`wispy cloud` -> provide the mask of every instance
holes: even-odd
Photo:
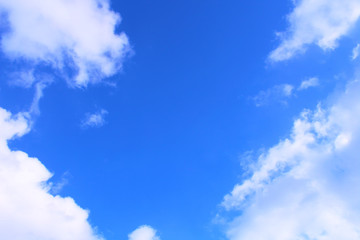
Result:
[[[141,226],[134,231],[128,235],[129,240],[160,240],[160,239],[156,234],[156,230],[149,226],[145,225],[144,225],[142,226]]]
[[[343,94],[337,98],[334,104],[325,109],[320,107],[313,111],[305,110],[300,118],[296,120],[290,136],[269,149],[259,157],[256,163],[257,167],[249,178],[236,185],[230,194],[226,195],[222,204],[227,209],[241,209],[241,214],[236,217],[229,223],[227,234],[230,240],[254,239],[261,240],[275,239],[280,240],[297,239],[301,240],[312,239],[338,239],[351,240],[360,239],[360,188],[360,176],[358,170],[360,166],[359,156],[360,130],[360,94],[360,82],[351,82]]]
[[[287,99],[292,96],[294,88],[295,87],[289,84],[280,84],[282,85],[277,85],[273,87],[266,90],[260,91],[253,99],[254,102],[257,107],[263,106],[268,104],[274,101],[283,103],[287,104]]]
[[[319,84],[319,79],[316,77],[311,77],[301,82],[299,87],[295,88],[293,85],[289,84],[284,84],[276,85],[266,90],[263,90],[259,92],[256,96],[252,98],[256,106],[259,107],[267,105],[273,102],[279,102],[283,104],[287,104],[287,100],[289,99],[296,94],[296,92],[305,90],[309,88],[318,86]]]
[[[47,79],[43,79],[43,80],[36,83],[35,86],[35,92],[32,103],[29,110],[29,114],[33,116],[39,115],[40,114],[39,103],[41,99],[43,96],[43,92],[46,87],[52,82],[52,79],[48,78]]]
[[[55,195],[59,194],[64,187],[69,183],[69,177],[71,176],[69,172],[65,172],[61,177],[59,181],[55,182],[53,182],[49,183],[50,187],[50,192]]]
[[[81,126],[84,128],[93,127],[102,127],[105,123],[105,117],[108,113],[106,110],[102,109],[100,111],[93,113],[87,113],[85,119],[81,122]]]
[[[36,78],[34,75],[34,69],[28,69],[26,70],[24,69],[18,72],[12,73],[10,78],[9,83],[11,85],[19,86],[21,87],[28,88],[32,87],[35,82],[36,82]]]
[[[305,51],[310,44],[314,44],[325,50],[334,49],[337,45],[338,40],[343,36],[347,34],[352,27],[356,24],[360,16],[360,2],[357,0],[319,0],[315,1],[311,0],[301,0],[297,1],[293,1],[295,4],[295,8],[287,17],[289,27],[286,32],[280,33],[278,34],[281,40],[280,45],[270,54],[269,58],[273,61],[280,61],[289,59],[296,55]]]
[[[20,58],[24,60],[28,60],[31,66],[36,66],[37,63],[44,63],[63,73],[65,68],[71,68],[75,72],[74,77],[69,76],[69,83],[78,86],[85,86],[89,83],[94,83],[99,82],[102,78],[110,76],[116,73],[121,68],[124,58],[130,50],[128,39],[124,33],[116,34],[115,27],[119,24],[121,19],[118,14],[110,10],[108,1],[86,0],[63,1],[63,0],[44,1],[30,0],[26,1],[20,0],[0,0],[0,7],[1,11],[6,12],[7,20],[9,24],[9,31],[4,34],[1,39],[1,46],[6,55],[12,58]],[[31,81],[31,75],[23,79],[27,82]]]
[[[299,86],[298,90],[303,90],[307,89],[311,87],[315,87],[319,85],[319,79],[316,77],[312,77],[310,78],[305,80],[301,82],[300,86]]]
[[[352,60],[353,60],[357,59],[360,53],[360,44],[358,44],[353,48],[352,53]]]

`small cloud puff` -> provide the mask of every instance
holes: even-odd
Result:
[[[319,79],[316,77],[312,77],[306,80],[302,81],[298,89],[300,92],[300,90],[304,90],[309,88],[311,87],[315,87],[319,85]]]
[[[156,234],[156,230],[149,226],[145,225],[144,225],[142,226],[141,226],[134,231],[128,235],[129,240],[160,240],[160,239]]]
[[[85,119],[81,122],[81,126],[84,128],[93,127],[101,127],[106,123],[105,120],[105,115],[109,113],[106,110],[102,109],[101,110],[95,113],[89,114],[91,113],[87,113]]]

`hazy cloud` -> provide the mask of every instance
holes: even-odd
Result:
[[[276,102],[287,103],[287,99],[292,96],[294,88],[295,87],[289,84],[280,84],[282,85],[277,85],[273,87],[266,90],[260,91],[253,99],[254,102],[257,107],[263,106],[268,104],[274,101]]]

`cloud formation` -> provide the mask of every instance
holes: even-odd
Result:
[[[46,182],[53,176],[38,159],[30,157],[24,152],[20,151],[13,151],[8,147],[7,142],[12,139],[22,136],[30,130],[29,123],[24,114],[13,115],[4,109],[0,108],[0,213],[0,239],[8,239],[19,240],[23,239],[32,240],[49,240],[47,239],[60,240],[70,239],[77,240],[102,240],[103,238],[98,236],[87,220],[88,216],[88,212],[77,205],[72,198],[50,195],[51,185]]]
[[[106,110],[102,109],[101,110],[95,113],[90,114],[90,113],[87,114],[85,118],[82,122],[81,125],[83,128],[92,127],[100,127],[104,125],[105,123],[105,116],[108,112]]]
[[[155,230],[149,226],[145,225],[141,226],[134,231],[128,235],[129,240],[160,240],[160,239],[156,234],[156,230]]]
[[[268,105],[270,102],[275,101],[280,102],[286,104],[287,99],[292,96],[294,88],[295,87],[289,84],[282,84],[280,85],[276,85],[269,89],[260,91],[253,99],[254,102],[257,107]]]
[[[34,65],[41,64],[46,64],[63,73],[72,70],[74,74],[68,77],[70,84],[83,87],[90,83],[95,83],[106,77],[111,76],[121,69],[123,60],[129,51],[129,44],[127,36],[123,33],[116,33],[116,27],[120,22],[121,18],[118,14],[110,10],[109,2],[105,0],[75,0],[71,1],[63,0],[44,1],[38,0],[0,0],[0,11],[4,13],[8,26],[1,39],[1,46],[4,53],[9,57],[15,59],[22,59]]]
[[[316,77],[312,77],[305,80],[303,80],[297,88],[290,84],[284,84],[276,85],[266,90],[261,91],[255,96],[252,99],[257,107],[259,107],[267,105],[271,103],[272,102],[279,102],[283,104],[287,104],[287,100],[289,99],[296,94],[296,92],[302,91],[312,87],[316,87],[319,86],[319,79]]]
[[[287,31],[279,34],[281,41],[280,45],[270,54],[269,58],[273,61],[281,61],[289,59],[296,55],[305,51],[309,45],[314,44],[325,50],[330,50],[336,48],[339,39],[348,33],[351,28],[355,26],[360,16],[360,2],[357,0],[300,0],[295,2],[294,0],[295,6],[292,12],[287,17],[289,25]]]
[[[352,60],[354,60],[358,58],[360,51],[360,44],[358,44],[353,48],[352,55]]]
[[[296,120],[290,136],[266,151],[257,159],[256,166],[251,177],[236,185],[230,194],[226,195],[222,204],[227,210],[240,210],[240,214],[229,223],[227,234],[230,240],[254,239],[261,240],[275,239],[280,240],[299,239],[297,240],[319,239],[337,240],[335,239],[352,240],[360,239],[360,176],[359,172],[360,166],[359,152],[360,136],[360,94],[360,82],[356,81],[349,84],[346,90],[333,104],[326,108],[319,107],[314,111],[305,110],[300,118]]]
[[[298,89],[299,90],[303,90],[307,89],[311,87],[315,87],[319,85],[319,79],[316,77],[312,77],[308,79],[302,81]]]
[[[71,197],[62,197],[58,195],[62,187],[68,183],[65,175],[56,185],[48,180],[53,176],[37,158],[29,157],[24,151],[12,151],[8,146],[8,141],[22,136],[30,131],[34,117],[39,114],[39,102],[43,95],[43,91],[54,79],[42,73],[38,74],[36,66],[49,66],[63,77],[73,86],[84,87],[91,83],[98,83],[104,78],[112,76],[120,70],[124,59],[130,51],[128,37],[123,33],[117,33],[116,29],[121,20],[119,14],[111,11],[108,0],[54,0],[50,1],[36,0],[0,0],[0,15],[2,24],[8,24],[2,26],[1,49],[9,59],[25,63],[24,68],[13,74],[12,84],[28,88],[35,87],[35,94],[29,111],[14,115],[0,107],[0,239],[25,240],[104,240],[88,222],[89,212],[79,207]],[[155,230],[148,226],[142,226],[129,235],[129,240],[160,240]],[[102,109],[98,113],[88,114],[82,123],[82,127],[101,127],[105,122],[106,110]]]

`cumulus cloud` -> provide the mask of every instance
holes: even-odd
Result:
[[[347,34],[352,27],[356,24],[360,16],[360,2],[357,0],[300,0],[298,1],[294,1],[295,5],[293,11],[289,14],[287,18],[289,25],[288,31],[279,34],[281,41],[280,45],[270,54],[269,58],[273,61],[280,61],[290,59],[295,55],[304,52],[309,45],[314,44],[325,50],[333,49],[337,47],[338,40],[343,36]]]
[[[134,231],[128,235],[129,240],[160,240],[160,239],[156,234],[156,230],[155,230],[149,226],[145,225],[141,226]]]
[[[106,110],[102,109],[101,110],[95,113],[89,114],[91,113],[87,113],[85,119],[82,121],[81,126],[85,128],[90,127],[100,127],[104,125],[105,123],[105,116],[108,112]]]
[[[316,77],[312,77],[310,78],[305,80],[301,82],[300,86],[299,86],[298,90],[303,90],[307,89],[311,87],[315,87],[319,85],[319,79]]]
[[[12,151],[8,146],[7,142],[13,138],[22,136],[30,130],[29,122],[23,114],[13,115],[0,107],[0,213],[0,239],[8,239],[19,240],[23,239],[32,240],[64,240],[68,239],[79,240],[102,240],[102,237],[98,236],[88,222],[88,212],[77,205],[72,198],[56,196],[50,194],[51,186],[47,182],[52,175],[38,159],[30,157],[24,152],[20,151]]]
[[[349,84],[345,92],[326,108],[319,107],[313,111],[305,110],[295,122],[290,136],[266,151],[258,158],[255,169],[250,177],[241,183],[236,185],[230,194],[226,195],[222,204],[227,210],[239,210],[238,216],[231,220],[228,226],[227,235],[230,240],[254,239],[261,240],[275,239],[280,240],[336,239],[351,240],[360,239],[360,187],[360,161],[359,157],[360,131],[360,94],[360,83],[356,81]]]
[[[254,102],[257,107],[263,106],[268,104],[273,101],[277,101],[286,104],[286,100],[290,97],[292,96],[294,88],[295,87],[289,84],[280,84],[282,85],[277,85],[273,87],[266,90],[260,91],[253,99]]]
[[[34,65],[41,64],[46,64],[64,73],[70,69],[76,73],[68,78],[70,83],[77,86],[85,86],[89,83],[95,83],[116,73],[122,67],[122,63],[129,50],[129,44],[127,36],[123,33],[116,33],[116,27],[120,22],[121,18],[118,14],[110,10],[109,2],[105,0],[75,0],[71,1],[61,0],[46,1],[42,0],[0,0],[0,11],[4,12],[8,26],[1,39],[1,47],[5,54],[11,58],[22,59]],[[32,81],[31,75],[27,75],[25,85]]]

